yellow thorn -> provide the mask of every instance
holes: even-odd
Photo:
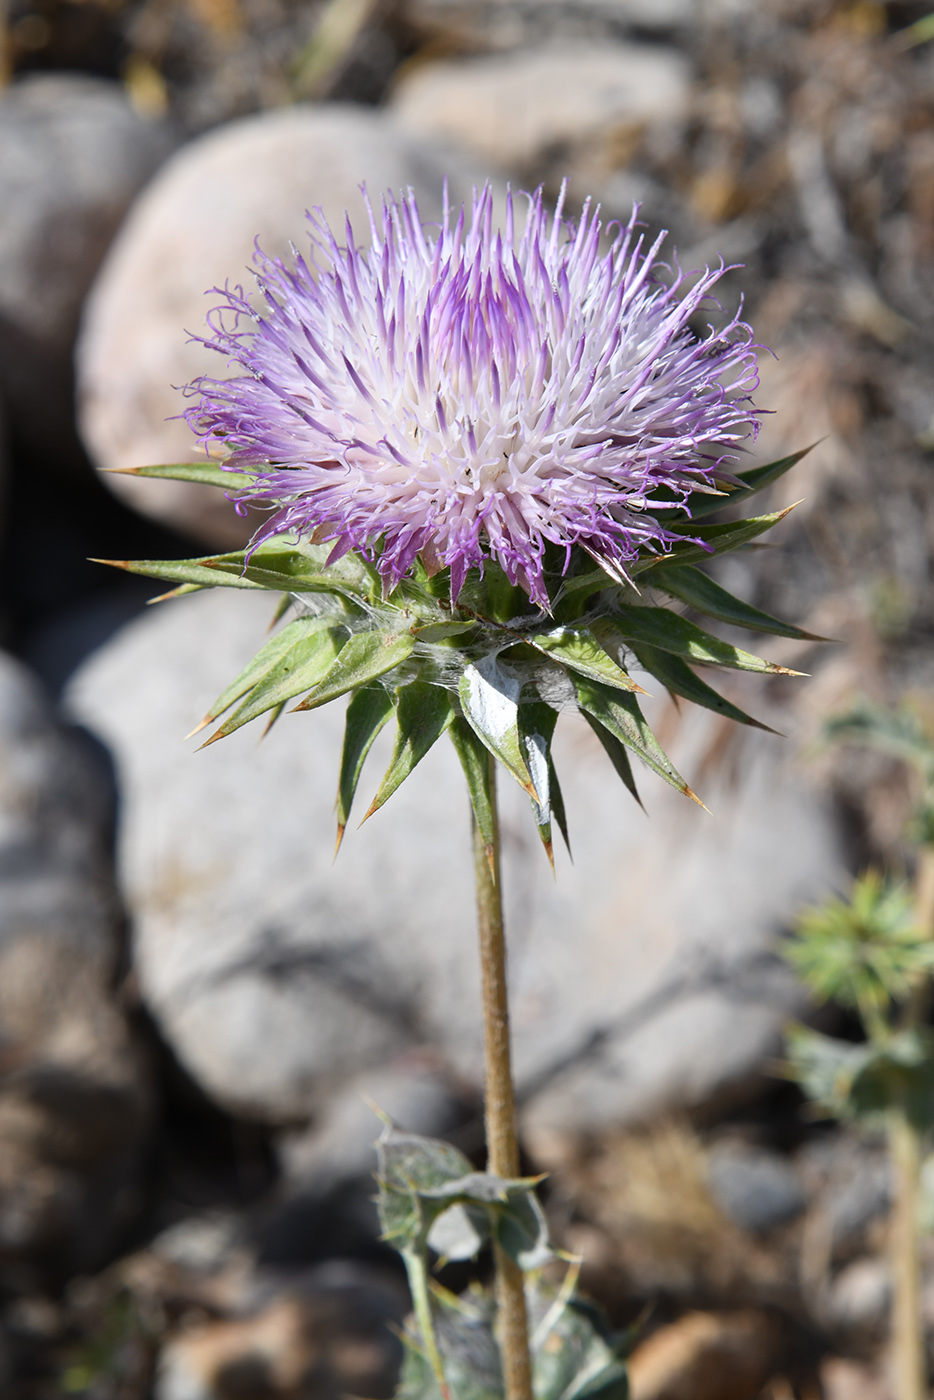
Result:
[[[209,713],[185,736],[185,740],[192,738],[200,732],[214,720],[215,716]]]
[[[690,798],[696,803],[702,807],[702,809],[710,815],[712,815],[704,802],[699,797],[687,784],[681,789],[684,794]]]

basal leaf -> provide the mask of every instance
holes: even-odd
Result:
[[[613,735],[668,783],[695,801],[699,800],[665,754],[644,718],[635,697],[583,677],[574,677],[579,707]]]
[[[614,610],[614,617],[593,623],[594,634],[603,645],[612,648],[622,641],[627,644],[647,644],[682,656],[696,664],[714,665],[755,673],[793,675],[800,674],[768,662],[757,656],[742,650],[708,633],[682,616],[664,608],[621,606]]]
[[[491,769],[492,763],[490,753],[469,724],[462,717],[456,717],[448,730],[461,764],[466,780],[475,822],[485,846],[488,860],[492,863],[496,832],[491,790]]]
[[[605,650],[586,628],[575,629],[563,627],[548,632],[531,636],[527,639],[531,645],[551,658],[581,674],[628,691],[641,691],[642,687],[638,686],[625,671]]]
[[[378,1206],[383,1238],[397,1249],[422,1248],[433,1220],[454,1201],[442,1196],[428,1199],[427,1192],[469,1175],[473,1171],[470,1162],[452,1145],[441,1141],[398,1132],[387,1127],[377,1140],[377,1158]]]
[[[689,605],[698,611],[723,622],[758,632],[787,637],[798,640],[819,641],[827,640],[782,621],[739,600],[695,566],[683,565],[679,567],[660,567],[652,571],[651,585]]]
[[[662,683],[672,693],[734,721],[774,733],[769,727],[751,717],[719,694],[696,675],[682,658],[671,653],[651,646],[633,644],[633,649],[642,666]]]
[[[299,705],[294,707],[297,712],[320,707],[350,690],[363,686],[394,669],[410,656],[414,646],[414,639],[410,632],[366,631],[352,635],[327,673]]]
[[[550,1242],[547,1223],[541,1206],[533,1189],[511,1191],[504,1206],[497,1213],[496,1235],[499,1244],[521,1268],[525,1272],[541,1268],[555,1256]]]
[[[206,460],[198,463],[185,463],[163,464],[137,467],[103,469],[116,474],[124,474],[144,478],[168,479],[218,487],[231,491],[254,484],[255,478],[250,474],[224,470],[218,461]]]
[[[489,656],[466,667],[459,684],[459,695],[464,716],[476,734],[489,750],[513,775],[530,796],[538,797],[521,738],[518,721],[521,686],[519,680],[503,667],[495,656]]]
[[[393,754],[379,789],[366,815],[367,818],[377,811],[397,789],[453,721],[455,714],[454,704],[448,692],[441,687],[422,681],[416,681],[400,689],[396,708],[397,730]]]
[[[331,669],[344,646],[348,645],[345,628],[329,625],[306,628],[273,666],[254,684],[245,701],[205,743],[210,744],[228,735],[265,712],[272,710],[321,681]]]
[[[339,848],[365,761],[373,742],[392,714],[394,706],[392,698],[382,684],[376,683],[359,688],[352,696],[347,708],[337,798],[337,848]]]

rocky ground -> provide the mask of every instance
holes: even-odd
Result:
[[[95,469],[191,457],[177,388],[203,370],[204,290],[243,275],[256,235],[269,253],[300,241],[304,209],[361,214],[359,188],[413,185],[426,214],[438,209],[443,175],[459,201],[478,179],[599,198],[608,218],[627,218],[636,199],[650,229],[667,228],[685,268],[725,257],[724,307],[744,301],[763,350],[761,460],[820,441],[773,493],[773,506],[804,499],[767,548],[730,559],[723,580],[743,596],[838,642],[830,648],[779,642],[770,653],[811,678],[736,685],[729,694],[787,736],[784,740],[655,704],[658,730],[714,814],[707,819],[645,779],[648,819],[610,783],[590,732],[563,718],[557,747],[576,850],[554,884],[521,811],[503,794],[516,1045],[526,1163],[550,1174],[544,1190],[556,1238],[583,1257],[583,1284],[619,1330],[638,1323],[631,1365],[633,1400],[886,1400],[888,1170],[881,1143],[812,1120],[775,1070],[788,1018],[814,1014],[776,949],[798,910],[871,858],[903,866],[907,781],[894,763],[814,751],[820,720],[857,693],[931,706],[934,511],[934,44],[909,42],[928,4],[837,0],[176,0],[8,0],[0,46],[0,623],[0,1394],[13,1400],[305,1400],[392,1395],[407,1297],[396,1259],[379,1243],[372,1200],[373,1100],[406,1128],[451,1139],[480,1161],[478,1001],[464,802],[442,746],[331,865],[338,714],[294,717],[259,747],[243,733],[197,757],[180,741],[264,634],[269,605],[220,590],[148,610],[149,585],[91,564],[88,557],[168,557],[239,543],[249,527],[198,488],[96,475]],[[934,1242],[924,1298],[934,1348]]]

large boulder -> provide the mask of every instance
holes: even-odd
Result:
[[[89,736],[59,724],[33,678],[15,660],[0,654],[0,985],[0,1281],[5,1287],[92,1266],[101,1260],[137,1205],[139,1157],[151,1109],[147,1074],[113,994],[121,943],[122,912],[114,887],[112,863],[113,784],[105,756]]]
[[[361,187],[364,181],[376,200],[387,189],[415,188],[425,218],[440,215],[444,177],[448,177],[453,200],[467,199],[479,173],[436,146],[399,131],[383,112],[332,104],[326,107],[296,106],[231,123],[187,145],[166,166],[137,203],[115,243],[88,300],[77,357],[81,432],[95,462],[108,470],[162,462],[197,460],[203,454],[180,415],[187,405],[180,389],[203,373],[224,377],[225,362],[193,338],[207,334],[206,315],[219,298],[210,291],[228,282],[251,284],[250,266],[256,241],[270,255],[287,255],[291,244],[304,246],[305,212],[319,205],[334,228],[342,232],[347,209],[361,242],[369,234]],[[104,482],[136,508],[215,548],[242,545],[251,530],[218,492],[183,484],[106,474]]]
[[[342,705],[280,720],[261,745],[248,728],[196,755],[179,741],[264,639],[273,599],[218,590],[175,601],[131,624],[77,673],[68,695],[73,711],[113,749],[123,790],[120,868],[135,927],[135,966],[144,995],[178,1056],[211,1095],[236,1112],[287,1124],[317,1111],[342,1082],[416,1045],[434,1046],[463,1079],[480,1083],[481,1041],[467,806],[454,749],[443,741],[364,830],[348,834],[335,863],[333,797],[342,731]],[[840,864],[832,817],[795,763],[791,744],[657,703],[654,718],[713,812],[709,815],[646,775],[647,818],[620,787],[590,730],[574,716],[562,716],[555,750],[570,818],[575,864],[559,858],[557,883],[548,869],[522,792],[501,779],[516,1066],[527,1127],[545,1152],[551,1134],[597,1129],[669,1109],[691,1109],[745,1090],[780,1046],[782,1025],[802,998],[774,951],[776,937],[801,905],[839,878]],[[386,735],[362,786],[361,814],[386,756]]]
[[[51,469],[76,469],[82,459],[73,421],[72,350],[82,302],[111,238],[133,198],[176,141],[167,124],[147,120],[134,111],[120,85],[75,73],[21,77],[0,95],[0,347],[0,392],[6,400],[16,438],[33,454],[48,460]]]

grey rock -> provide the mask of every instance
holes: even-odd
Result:
[[[111,239],[131,200],[175,143],[168,126],[144,119],[132,107],[118,84],[75,74],[21,77],[0,95],[0,363],[0,390],[5,398],[17,439],[50,459],[52,467],[74,466],[80,452],[74,429],[71,357],[82,301]]]
[[[566,165],[570,153],[586,153],[587,162],[599,164],[596,148],[609,141],[618,143],[628,133],[635,138],[649,125],[677,130],[687,113],[690,95],[690,68],[683,54],[662,46],[577,41],[550,44],[521,52],[446,60],[415,66],[397,82],[391,106],[402,126],[416,134],[456,142],[479,158],[503,169],[534,177],[542,161],[558,152]]]
[[[0,1067],[0,1276],[15,1278],[35,1270],[83,1267],[99,1259],[132,1202],[134,1166],[150,1112],[149,1078],[111,993],[120,943],[121,908],[115,892],[111,856],[113,784],[90,737],[59,725],[35,680],[13,659],[0,654]]]
[[[342,705],[280,720],[263,742],[244,730],[196,755],[178,742],[262,641],[274,604],[270,597],[216,590],[175,601],[131,624],[77,673],[68,694],[72,711],[112,747],[120,775],[123,809],[119,865],[135,928],[134,963],[143,994],[173,1047],[206,1091],[233,1109],[284,1124],[319,1113],[340,1084],[416,1045],[431,1045],[472,1086],[480,1084],[481,1036],[466,798],[453,749],[441,742],[373,821],[346,839],[335,864],[332,802],[343,724]],[[750,1089],[767,1058],[779,1052],[784,1021],[802,1009],[802,994],[772,951],[776,935],[799,907],[842,876],[832,816],[796,770],[791,744],[675,710],[659,701],[653,713],[688,777],[701,781],[712,817],[647,775],[643,785],[649,820],[617,784],[588,728],[572,716],[562,717],[555,749],[576,849],[574,866],[559,857],[557,883],[548,870],[521,790],[501,781],[516,1066],[529,1142],[645,1118],[660,1110],[710,1105]],[[391,741],[384,733],[360,789],[363,813]]]
[[[77,357],[81,433],[93,459],[102,468],[122,468],[161,462],[195,460],[204,455],[180,415],[186,403],[179,389],[202,374],[224,375],[223,361],[188,336],[206,334],[206,315],[218,298],[209,291],[230,282],[251,285],[250,265],[256,240],[269,255],[287,255],[291,243],[304,247],[305,212],[319,205],[335,229],[342,230],[347,209],[360,239],[369,235],[360,182],[378,196],[386,189],[415,188],[425,218],[439,216],[445,175],[454,200],[466,199],[481,172],[449,153],[399,130],[384,112],[335,104],[324,107],[294,106],[228,124],[187,145],[165,167],[136,204],[108,256],[87,303]],[[185,484],[106,475],[102,480],[131,505],[216,548],[242,546],[251,530],[219,492]]]
[[[792,1165],[779,1154],[747,1144],[726,1142],[715,1145],[708,1157],[709,1182],[714,1199],[727,1216],[743,1228],[755,1232],[765,1232],[791,1221],[805,1210],[807,1203],[805,1194]]]

